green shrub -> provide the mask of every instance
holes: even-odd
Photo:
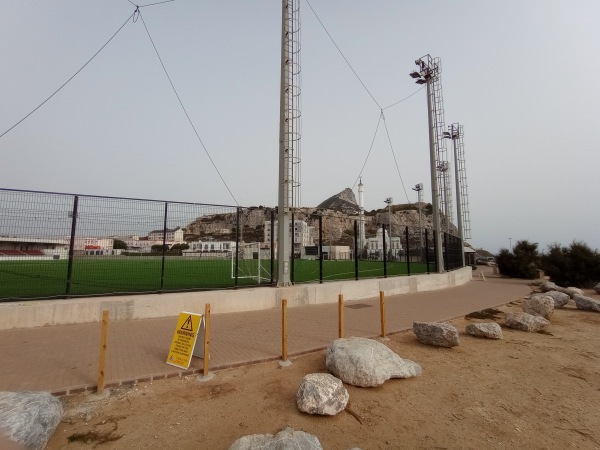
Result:
[[[538,274],[539,258],[537,247],[538,243],[531,243],[526,240],[517,242],[512,252],[506,249],[502,249],[496,256],[496,261],[499,270],[502,275],[518,278],[532,279],[537,278]]]
[[[553,244],[548,247],[548,251],[541,256],[541,266],[544,271],[556,284],[564,286],[571,286],[588,288],[593,286],[600,281],[600,254],[597,250],[593,250],[586,244],[582,242],[574,242],[568,247],[562,247],[558,244]]]

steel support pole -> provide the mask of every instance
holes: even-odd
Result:
[[[289,40],[293,32],[292,25],[292,6],[288,0],[282,0],[282,39],[280,67],[281,71],[280,94],[279,158],[278,209],[278,273],[277,286],[290,286],[290,218],[292,203],[292,179],[291,157],[293,143],[292,139],[293,123],[290,100],[292,87],[291,80],[293,68]]]
[[[454,166],[455,170],[456,190],[457,214],[458,237],[459,237],[461,249],[461,257],[462,267],[466,266],[465,265],[464,242],[463,220],[462,213],[461,188],[461,184],[459,176],[458,161],[457,147],[456,140],[459,136],[454,136],[454,125],[451,129],[452,136],[454,156]],[[458,126],[456,132],[459,133],[460,126]]]
[[[434,134],[435,130],[433,106],[431,99],[432,93],[431,91],[432,79],[427,79],[427,99],[428,111],[429,133],[430,155],[430,164],[432,195],[433,219],[433,232],[434,242],[441,243],[442,239],[440,216],[439,193],[437,173],[437,161]],[[435,257],[437,273],[444,273],[444,265],[442,247],[441,245],[437,245]]]

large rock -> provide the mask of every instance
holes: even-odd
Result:
[[[568,303],[571,297],[567,294],[561,292],[555,291],[549,291],[542,294],[535,294],[531,297],[542,297],[547,296],[552,298],[554,302],[554,308],[564,308]]]
[[[599,283],[593,288],[596,293],[599,294],[600,294],[600,283]]]
[[[547,326],[551,323],[544,318],[539,316],[535,316],[524,312],[518,312],[516,313],[506,313],[505,323],[507,327],[520,330],[532,332],[542,331]]]
[[[18,444],[24,450],[41,450],[45,448],[49,439],[62,419],[63,407],[59,399],[46,392],[0,392],[0,436]]]
[[[230,446],[229,450],[322,450],[322,447],[317,437],[302,431],[294,431],[291,427],[287,427],[275,435],[268,434],[262,435],[251,435],[242,437],[237,440]]]
[[[300,410],[309,414],[334,415],[344,410],[349,400],[349,395],[341,380],[327,373],[316,373],[306,375],[301,382],[296,397],[297,405]]]
[[[481,337],[491,339],[502,339],[503,337],[501,328],[498,324],[494,322],[488,323],[473,323],[467,325],[465,331],[469,334],[477,337]]]
[[[328,209],[333,210],[340,211],[347,214],[355,214],[359,211],[359,207],[355,197],[354,193],[351,188],[346,188],[341,192],[335,195],[320,203],[317,207],[317,209]]]
[[[541,291],[544,292],[556,291],[567,294],[571,299],[576,295],[583,295],[583,290],[573,287],[566,287],[568,288],[561,287],[552,282],[548,282],[543,283],[540,287]]]
[[[554,301],[552,297],[548,296],[533,296],[524,300],[522,306],[523,311],[529,314],[543,317],[548,320],[550,320],[554,313]]]
[[[450,324],[446,323],[440,323],[416,322],[413,322],[413,331],[418,341],[424,344],[436,346],[446,347],[448,348],[459,345],[459,339],[458,330]]]
[[[329,344],[326,354],[326,365],[329,372],[346,383],[362,387],[372,387],[381,385],[390,378],[407,378],[421,375],[422,371],[420,365],[414,362],[400,357],[382,343],[370,339],[355,337],[336,339]]]
[[[559,286],[552,282],[548,281],[541,284],[540,288],[542,292],[557,291],[558,291],[559,287]]]
[[[596,300],[592,298],[581,295],[575,295],[573,298],[575,302],[577,309],[588,311],[600,312],[600,301]]]
[[[575,287],[569,287],[565,288],[566,293],[567,293],[572,297],[575,295],[584,295],[584,294],[583,290]]]

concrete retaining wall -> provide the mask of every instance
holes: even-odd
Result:
[[[387,295],[407,294],[447,288],[464,284],[471,280],[472,276],[471,266],[455,271],[439,274],[405,276],[355,281],[342,281],[317,284],[296,285],[288,288],[278,288],[268,287],[244,289],[180,293],[104,297],[0,303],[0,330],[55,325],[92,322],[100,322],[103,309],[109,309],[111,321],[153,318],[175,316],[184,311],[203,313],[205,303],[211,303],[211,313],[239,312],[274,308],[279,307],[283,298],[287,299],[289,307],[338,302],[338,294],[344,294],[344,300],[356,300],[378,297],[381,290]]]

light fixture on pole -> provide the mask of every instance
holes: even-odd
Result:
[[[423,245],[423,241],[422,239],[423,235],[422,230],[422,216],[421,212],[422,200],[422,195],[423,185],[424,184],[420,183],[415,185],[416,186],[412,188],[418,193],[418,203],[419,225],[419,243],[420,247],[419,254],[422,260]]]
[[[392,227],[391,214],[391,210],[393,199],[392,197],[389,197],[384,200],[384,201],[388,206],[388,220],[389,230],[390,240],[391,242],[392,232]]]
[[[432,195],[433,221],[433,228],[434,240],[436,248],[436,267],[438,273],[444,273],[444,268],[442,234],[440,219],[440,196],[437,171],[438,157],[443,140],[438,138],[437,128],[443,127],[443,111],[441,93],[441,86],[439,82],[439,77],[441,70],[441,64],[439,58],[433,58],[429,55],[426,55],[415,62],[419,69],[410,73],[410,76],[414,79],[417,84],[426,84],[427,88],[427,96],[429,135],[430,161],[430,168]]]
[[[444,212],[446,229],[446,233],[450,233],[450,220],[448,206],[449,202],[448,200],[447,177],[447,173],[449,169],[449,165],[447,161],[440,161],[437,166],[437,170],[441,173],[442,185],[442,190],[441,188],[442,196],[442,203],[444,206]]]

